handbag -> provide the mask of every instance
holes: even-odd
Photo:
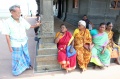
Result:
[[[70,57],[76,54],[76,50],[74,49],[72,45],[69,45],[68,47],[67,45],[66,54],[67,52],[67,57]],[[72,46],[72,52],[70,52],[71,46]]]

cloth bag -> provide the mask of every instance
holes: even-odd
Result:
[[[76,54],[76,51],[72,45],[72,52],[70,52],[71,46],[70,44],[68,47],[67,45],[67,52],[66,50],[67,54],[67,57],[70,57]]]
[[[66,49],[66,53],[67,57],[70,57],[76,54],[76,51],[72,45],[70,45],[72,41],[74,38],[75,37],[72,37],[69,42]],[[72,48],[72,52],[70,52],[71,46]]]

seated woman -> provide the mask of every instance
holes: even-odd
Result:
[[[90,46],[92,42],[92,38],[88,29],[86,29],[86,25],[85,21],[81,20],[78,22],[78,27],[79,28],[75,29],[73,36],[74,36],[74,46],[76,50],[77,54],[77,58],[78,64],[80,68],[81,70],[82,68],[82,72],[88,69],[87,68],[87,67],[91,57]]]
[[[120,65],[119,55],[120,51],[120,46],[116,45],[113,41],[113,34],[112,30],[113,24],[110,22],[107,23],[106,31],[108,35],[109,41],[109,42],[107,47],[112,54],[113,49],[116,48],[118,53],[118,58],[116,58],[116,63]]]
[[[70,43],[73,47],[74,43],[73,38],[71,33],[69,32],[64,24],[63,24],[60,26],[61,30],[61,31],[57,33],[55,39],[55,43],[57,44],[58,52],[58,58],[57,56],[58,61],[62,67],[62,68],[66,69],[67,72],[75,69],[76,67],[76,54],[70,57],[67,57],[66,50],[66,48]],[[69,49],[72,50],[72,49],[73,48]]]
[[[91,53],[92,51],[92,54],[91,61],[89,61],[95,64],[95,65],[94,69],[97,65],[99,68],[104,68],[104,66],[109,66],[110,62],[110,53],[108,49],[106,47],[108,43],[109,39],[108,41],[108,36],[106,32],[105,33],[106,24],[105,23],[101,23],[98,29],[99,30],[95,29],[91,30],[92,39],[94,46],[92,49]]]

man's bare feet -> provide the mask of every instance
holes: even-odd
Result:
[[[30,65],[28,69],[27,67],[27,70],[32,70],[34,68]]]

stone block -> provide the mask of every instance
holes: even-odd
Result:
[[[55,43],[41,43],[39,47],[42,48],[57,48]]]
[[[54,22],[52,21],[42,21],[42,23],[40,31],[43,33],[53,33],[54,32],[54,28],[53,25],[54,27]]]
[[[57,55],[39,55],[37,56],[36,57],[36,66],[35,71],[38,72],[48,72],[46,71],[50,72],[49,71],[61,70],[61,67],[57,60]]]
[[[57,55],[57,48],[41,48],[43,49],[39,48],[38,51],[37,55]]]
[[[43,43],[54,43],[54,37],[50,37],[48,38],[41,38],[40,42],[41,41]]]
[[[55,35],[54,31],[53,33],[43,33],[41,32],[40,36],[41,38],[45,38],[54,37]]]
[[[36,72],[40,72],[41,73],[54,71],[62,70],[60,65],[39,65],[41,66],[37,66],[36,71]]]
[[[58,61],[56,60],[57,61],[53,60],[48,61],[50,60],[48,60],[43,62],[39,62],[35,63],[38,65],[36,66],[47,65],[59,65]]]
[[[50,62],[51,60],[54,61],[52,60],[57,61],[57,55],[40,55],[36,56],[36,62],[45,62],[49,60]]]

